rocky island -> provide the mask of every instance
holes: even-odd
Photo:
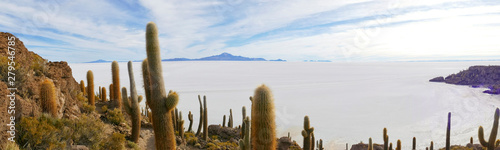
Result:
[[[458,73],[449,75],[446,77],[439,76],[429,80],[431,82],[443,82],[448,84],[463,85],[467,85],[476,88],[487,88],[490,90],[486,90],[482,93],[495,94],[500,94],[500,66],[472,66],[465,70],[461,71]]]

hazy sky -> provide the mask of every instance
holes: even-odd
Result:
[[[314,60],[349,61],[391,61],[451,59],[500,59],[500,1],[494,0],[392,0],[388,1],[354,0],[198,0],[170,0],[166,1],[138,0],[125,0],[121,2],[113,0],[73,0],[69,1],[57,0],[0,0],[0,31],[13,33],[22,40],[29,49],[52,61],[61,60],[72,62],[85,62],[99,59],[127,61],[145,59],[145,25],[152,20],[159,27],[162,58],[174,58],[179,57],[196,58],[228,52],[237,55],[275,59],[279,58],[291,61]]]

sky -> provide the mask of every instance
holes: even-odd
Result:
[[[227,52],[236,55],[269,59],[284,59],[289,61],[324,60],[346,62],[355,61],[410,61],[433,60],[481,60],[500,59],[500,1],[492,0],[317,0],[154,0],[73,0],[69,1],[57,0],[0,0],[0,32],[10,32],[22,40],[28,49],[51,61],[66,61],[73,63],[93,61],[98,59],[123,61],[144,59],[146,55],[145,50],[145,25],[152,20],[158,27],[162,58],[199,58]]]

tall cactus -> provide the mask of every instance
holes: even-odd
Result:
[[[201,132],[202,127],[203,123],[204,116],[203,114],[204,110],[203,112],[203,106],[202,104],[200,95],[198,95],[198,98],[200,106],[200,114],[199,125],[197,131],[195,135],[198,136]]]
[[[433,141],[431,141],[430,148],[428,149],[433,150],[433,144],[434,146]]]
[[[81,80],[80,83],[80,88],[83,94],[84,97],[86,94],[86,90],[84,89],[86,89],[85,85],[84,80]]]
[[[150,91],[150,95],[151,99],[147,103],[155,105],[150,105],[152,112],[153,122],[153,126],[155,134],[155,141],[156,149],[161,150],[176,150],[176,143],[173,125],[171,121],[171,112],[176,106],[178,102],[178,96],[176,92],[172,92],[167,95],[164,84],[162,68],[161,63],[160,52],[160,48],[158,40],[158,32],[156,26],[153,22],[147,23],[146,32],[146,39],[147,61],[143,61],[143,63],[147,63],[147,65],[142,65],[148,67],[143,68],[143,75],[149,75],[150,81],[150,87],[146,89]]]
[[[203,111],[204,109],[203,116],[203,140],[208,141],[208,114],[207,107],[206,96],[204,96],[203,99],[204,108]]]
[[[225,127],[226,119],[226,115],[223,115],[223,118],[222,127]]]
[[[313,133],[314,129],[313,127],[310,127],[310,123],[309,118],[310,117],[306,116],[304,118],[304,130],[302,130],[302,136],[304,137],[303,142],[303,149],[306,150],[312,150],[312,148],[311,144],[314,144],[314,141],[311,141],[311,134]]]
[[[484,138],[484,133],[483,128],[481,125],[479,128],[478,138],[482,146],[487,148],[487,150],[493,150],[498,146],[496,142],[497,132],[498,132],[499,116],[499,108],[497,108],[495,112],[493,126],[490,135],[489,139],[487,142]]]
[[[384,150],[388,150],[389,146],[388,148],[389,144],[389,138],[387,134],[387,130],[385,127],[383,130],[383,134],[384,146]]]
[[[242,129],[244,129],[243,134],[243,138],[239,140],[239,144],[240,150],[249,150],[251,149],[250,144],[250,119],[249,117],[245,117],[244,122],[242,124]]]
[[[99,86],[98,93],[98,95],[97,95],[100,101],[101,99],[102,101],[102,90],[101,86]]]
[[[93,73],[90,69],[87,73],[87,79],[88,85],[87,89],[88,101],[89,105],[94,106],[95,106],[95,102],[94,87],[94,80]]]
[[[275,112],[274,99],[270,89],[266,85],[261,85],[255,90],[252,102],[251,129],[252,148],[255,150],[272,150],[276,149],[276,141],[275,139],[276,135]]]
[[[105,102],[106,100],[107,102],[107,94],[106,96],[107,92],[106,94],[106,88],[104,87],[102,87],[101,100]]]
[[[125,111],[131,116],[132,126],[132,133],[131,138],[133,142],[138,143],[139,135],[140,137],[141,119],[140,110],[137,92],[136,88],[135,81],[132,64],[132,61],[128,61],[128,68],[130,84],[130,100],[128,99],[126,87],[122,88],[122,98],[124,106]]]
[[[188,132],[194,132],[192,131],[193,117],[193,113],[192,115],[191,111],[189,111],[188,118],[188,119],[190,123],[189,122]]]
[[[184,138],[184,125],[183,127],[184,123],[184,120],[182,120],[182,112],[179,111],[179,116],[178,116],[179,118],[177,120],[177,128],[179,129],[177,129],[179,133],[179,135],[181,138],[182,141]]]
[[[43,112],[48,113],[52,116],[55,117],[57,117],[57,109],[56,96],[54,83],[50,80],[48,79],[46,79],[41,83],[40,88],[40,98],[42,109]]]
[[[449,112],[448,115],[447,129],[446,134],[446,150],[450,150],[450,138],[451,122],[451,112]]]
[[[246,116],[247,118],[246,113],[246,108],[244,105],[242,108],[242,119],[243,117],[242,124],[241,133],[245,133],[244,132],[245,130],[245,126],[244,128],[243,124],[245,121]],[[239,138],[244,138],[244,134],[241,134],[241,137]]]
[[[121,110],[122,106],[121,96],[120,91],[120,83],[119,70],[119,66],[117,61],[113,61],[112,64],[112,73],[113,89],[109,89],[112,90],[113,90],[113,94],[114,98],[112,99],[116,100],[115,102],[115,106]]]

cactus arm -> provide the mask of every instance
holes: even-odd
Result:
[[[484,131],[482,126],[480,126],[479,129],[478,133],[478,137],[479,141],[482,146],[487,147],[489,145],[484,138]]]

